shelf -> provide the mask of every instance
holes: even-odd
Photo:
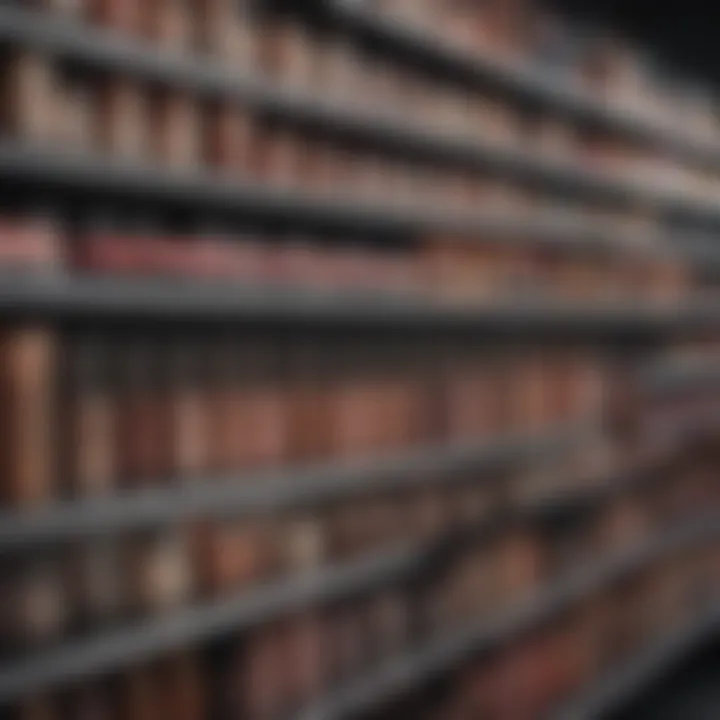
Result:
[[[354,563],[324,568],[309,575],[286,579],[227,599],[140,621],[130,626],[87,639],[73,640],[39,655],[18,660],[0,668],[0,706],[25,695],[144,660],[175,648],[250,628],[309,604],[322,604],[387,581],[408,579],[434,557],[432,546],[419,548],[403,548],[360,559]],[[611,577],[607,569],[584,571],[515,609],[489,629],[485,620],[480,629],[467,630],[447,639],[363,679],[323,701],[322,708],[302,717],[323,718],[343,717],[362,709],[369,700],[383,698],[400,683],[417,682],[432,673],[441,672],[467,654],[490,642],[497,642],[560,610],[575,598],[586,594],[622,572],[629,572],[681,543],[695,542],[720,531],[716,517],[682,528],[623,556],[621,566],[613,565]]]
[[[345,565],[327,567],[308,575],[287,579],[222,600],[145,619],[127,627],[84,639],[71,641],[34,657],[16,660],[0,667],[0,707],[25,695],[79,679],[101,674],[123,666],[148,659],[167,651],[259,625],[278,616],[308,604],[321,604],[366,589],[376,584],[407,576],[422,566],[425,554],[422,550],[416,548],[388,551]]]
[[[474,654],[491,649],[557,615],[579,600],[631,573],[673,550],[691,546],[720,535],[720,520],[713,518],[702,522],[680,528],[620,556],[597,569],[582,569],[550,588],[541,591],[529,601],[524,601],[491,623],[484,617],[480,622],[448,635],[418,650],[391,660],[380,668],[354,680],[332,693],[315,705],[297,714],[293,720],[337,720],[359,716],[375,708],[393,697],[418,687],[433,677],[448,671]],[[572,716],[573,720],[587,717],[581,714]]]
[[[429,162],[457,165],[572,196],[596,198],[620,205],[637,204],[673,215],[690,216],[720,221],[720,212],[713,202],[681,198],[658,187],[649,189],[646,183],[603,172],[585,170],[578,165],[501,148],[496,142],[457,138],[457,135],[409,123],[406,118],[350,107],[302,92],[271,85],[263,78],[244,76],[205,56],[162,51],[129,38],[46,14],[5,6],[0,8],[0,43],[18,43],[108,72],[128,73],[149,82],[182,88],[203,96],[224,97],[255,108],[265,114],[328,133],[339,138]],[[235,193],[240,206],[232,210],[262,216],[273,212],[273,206],[311,223],[361,221],[372,230],[382,226],[391,231],[408,231],[435,226],[465,228],[475,227],[478,233],[504,224],[471,217],[449,218],[444,212],[376,210],[374,219],[367,211],[374,206],[356,208],[356,197],[311,201],[272,191],[264,193],[240,186]],[[366,10],[342,6],[336,12],[364,27],[388,27],[407,34],[397,23],[385,22]],[[592,245],[619,245],[610,237],[597,238],[598,234],[579,227],[571,232],[589,236]],[[545,241],[553,234],[539,227],[531,234]],[[209,206],[211,197],[227,208],[218,195],[200,191]],[[0,151],[0,169],[12,163],[4,159]],[[560,222],[554,224],[560,234],[567,235]],[[199,200],[198,193],[189,193],[194,205]],[[332,218],[324,217],[336,205]],[[526,222],[529,232],[533,222]]]
[[[495,339],[555,339],[615,343],[651,343],[672,335],[690,336],[716,329],[720,308],[715,302],[685,302],[671,305],[610,302],[581,306],[529,296],[520,301],[465,305],[372,291],[358,292],[255,286],[230,281],[214,283],[189,279],[138,279],[59,274],[0,278],[0,315],[7,319],[39,318],[74,322],[94,320],[174,324],[193,322],[243,325],[247,327],[317,329],[329,328],[346,332],[361,330],[482,334]]]
[[[428,448],[355,464],[337,464],[313,468],[268,472],[255,477],[218,479],[200,478],[190,480],[181,487],[156,489],[102,500],[67,501],[43,510],[26,514],[7,512],[0,514],[0,555],[99,536],[158,527],[194,518],[238,516],[286,509],[345,498],[376,490],[393,490],[425,483],[461,483],[470,472],[490,472],[567,451],[589,430],[576,424],[571,428],[559,428],[534,437],[518,437],[490,443]]]
[[[21,189],[42,193],[52,202],[71,201],[129,202],[202,215],[215,213],[247,222],[266,222],[277,228],[289,223],[298,228],[396,235],[442,232],[479,238],[478,242],[534,244],[576,252],[658,257],[683,256],[683,242],[673,238],[648,240],[612,227],[593,229],[581,214],[546,212],[523,215],[504,212],[472,212],[440,206],[433,208],[423,204],[390,205],[368,199],[358,199],[356,194],[321,195],[275,188],[196,168],[168,169],[144,163],[125,161],[46,147],[34,147],[7,140],[0,142],[0,183],[14,191]]]
[[[651,146],[702,167],[720,169],[720,151],[715,143],[694,138],[684,133],[660,125],[631,111],[616,107],[579,88],[572,88],[560,76],[532,67],[529,59],[521,62],[507,62],[461,50],[439,36],[368,8],[361,3],[336,0],[321,0],[326,16],[345,32],[368,38],[406,59],[439,68],[467,87],[474,87],[509,97],[522,105],[543,108],[571,118],[587,126],[603,128],[622,135],[645,146]]]
[[[670,631],[667,635],[657,640],[627,663],[611,670],[565,705],[552,716],[552,720],[598,720],[624,707],[655,681],[659,680],[680,661],[720,631],[720,610],[716,609],[706,615],[694,618],[690,624]]]

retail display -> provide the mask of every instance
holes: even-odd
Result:
[[[29,0],[0,6],[0,716],[20,720],[340,720],[537,720],[576,706],[595,682],[645,656],[654,643],[711,622],[720,591],[719,423],[717,259],[682,241],[718,224],[719,128],[710,101],[680,102],[624,43],[604,37],[576,45],[558,19],[526,0],[440,3],[436,0],[294,3],[264,0]]]

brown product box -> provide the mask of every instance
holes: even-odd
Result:
[[[412,506],[410,512],[412,518],[413,536],[421,540],[431,540],[439,536],[450,521],[450,509],[448,505],[448,499],[441,490],[429,483],[426,487],[419,487],[411,500]]]
[[[276,624],[259,628],[253,631],[246,645],[241,662],[229,678],[228,689],[230,712],[229,717],[258,718],[273,718],[280,717],[289,710],[289,691],[288,674],[290,670],[286,650],[283,628]]]
[[[371,351],[354,345],[348,345],[342,350],[340,359],[341,367],[333,399],[334,419],[331,425],[335,450],[339,456],[350,458],[370,454],[377,447],[378,428],[377,424],[380,420],[377,411],[378,402],[382,402],[376,381],[376,369]]]
[[[304,191],[319,193],[326,193],[330,190],[335,191],[339,189],[334,181],[333,173],[335,169],[334,160],[334,149],[321,139],[313,135],[304,135],[298,137],[297,158],[297,173]]]
[[[247,108],[239,107],[229,103],[213,103],[206,107],[203,126],[204,160],[207,164],[222,171],[247,177],[252,174],[254,154],[258,151],[254,148],[257,125]]]
[[[194,539],[194,547],[197,570],[200,576],[204,592],[211,596],[220,596],[239,591],[262,578],[269,569],[272,558],[271,539],[267,523],[261,519],[241,518],[237,519],[221,519],[201,524],[197,529]]]
[[[341,560],[356,554],[358,548],[362,543],[362,512],[358,511],[357,507],[347,503],[341,502],[332,506],[328,512],[327,529],[328,534],[327,545],[328,558],[334,561]]]
[[[409,611],[405,596],[400,592],[387,591],[370,600],[370,625],[373,637],[374,650],[379,658],[399,656],[409,639],[410,623]]]
[[[16,50],[3,57],[0,76],[2,100],[0,115],[2,130],[23,140],[34,142],[49,141],[52,137],[56,119],[57,84],[51,60],[44,55],[22,50]]]
[[[287,687],[288,697],[293,707],[301,707],[322,695],[328,673],[328,634],[322,617],[318,612],[308,611],[292,616],[284,622],[282,628],[285,662],[287,670]]]
[[[498,547],[499,574],[500,588],[507,601],[518,600],[534,589],[544,574],[542,551],[539,539],[528,530],[517,529],[509,532]]]
[[[159,716],[175,720],[206,720],[208,708],[207,692],[199,658],[191,651],[180,651],[157,662],[153,668],[153,683],[161,712]]]
[[[170,415],[171,459],[172,474],[180,479],[197,479],[209,469],[210,424],[208,417],[208,409],[203,398],[201,371],[201,350],[196,341],[177,341],[171,346],[168,371],[168,397]]]
[[[603,514],[598,530],[597,542],[603,551],[620,550],[624,548],[631,547],[641,541],[650,531],[645,504],[641,498],[630,496],[621,496]]]
[[[158,93],[152,98],[150,112],[151,134],[151,149],[154,158],[161,163],[173,167],[185,167],[197,165],[200,159],[201,144],[199,106],[195,98],[180,92],[166,91]]]
[[[318,462],[326,458],[336,450],[332,439],[331,394],[328,389],[328,382],[324,373],[328,365],[327,358],[328,348],[322,348],[318,340],[296,340],[288,350],[291,379],[288,398],[289,427],[288,450],[292,462]]]
[[[168,408],[167,393],[160,380],[167,377],[166,368],[161,362],[168,355],[144,340],[131,338],[124,341],[122,347],[117,349],[116,357],[117,389],[117,406],[118,460],[121,482],[130,487],[146,486],[170,478],[170,459],[172,455],[171,428]]]
[[[213,473],[220,474],[227,473],[233,469],[235,434],[238,428],[234,421],[234,400],[232,389],[235,357],[234,352],[235,348],[228,337],[205,344],[203,350],[205,365],[205,407],[208,426],[208,455],[209,467]]]
[[[253,177],[275,188],[286,189],[294,186],[299,182],[304,182],[300,173],[302,166],[305,138],[289,128],[273,124],[268,121],[258,122],[256,126],[250,165]]]
[[[118,619],[127,609],[127,602],[122,574],[122,550],[119,543],[113,540],[95,540],[86,547],[73,548],[69,553],[67,564],[67,574],[64,579],[71,594],[73,626],[82,630],[96,630],[98,625],[109,623]]]
[[[373,70],[372,59],[363,57],[357,47],[344,36],[331,34],[315,39],[317,56],[314,71],[314,84],[320,92],[334,99],[338,102],[342,100],[354,103],[358,103],[360,97],[368,97],[363,91],[371,89],[369,80],[363,82],[363,73],[366,77]],[[375,105],[375,98],[369,97],[370,103]]]
[[[0,341],[0,407],[2,411],[4,430],[0,439],[1,498],[2,504],[25,508],[33,508],[51,501],[56,493],[55,478],[56,466],[54,452],[55,403],[56,339],[52,330],[40,327],[4,329]]]
[[[609,371],[609,381],[606,386],[605,401],[603,411],[604,425],[610,436],[621,447],[629,451],[635,447],[640,439],[644,422],[643,415],[643,394],[640,386],[637,369],[632,359],[620,358]]]
[[[146,89],[138,83],[122,77],[109,77],[102,82],[98,89],[96,121],[97,144],[101,150],[124,159],[146,161],[151,148],[150,137],[150,111]]]
[[[124,33],[140,34],[142,26],[141,0],[85,0],[88,16],[94,22]]]
[[[315,61],[320,61],[317,57],[317,43],[299,18],[286,13],[268,13],[261,19],[256,43],[257,63],[261,72],[273,79],[293,87],[305,88],[313,84],[315,75]]]
[[[90,152],[94,150],[93,144],[95,131],[94,126],[95,121],[97,88],[95,82],[89,78],[81,75],[73,75],[68,73],[62,76],[57,83],[54,106],[55,118],[53,125],[53,140],[60,147]]]
[[[252,73],[257,67],[257,55],[260,38],[256,6],[258,5],[257,0],[205,0],[197,4],[197,16],[198,40],[201,50],[219,56],[234,70],[243,73]]]
[[[238,343],[232,352],[233,360],[230,386],[227,390],[232,408],[232,418],[230,422],[235,439],[232,448],[232,467],[238,471],[276,467],[284,461],[288,454],[290,398],[286,381],[282,373],[282,354],[279,347],[268,341],[250,338]]]
[[[59,563],[55,559],[31,561],[23,560],[22,566],[5,567],[0,577],[0,596],[4,599],[0,611],[0,645],[4,651],[22,652],[28,649],[37,649],[58,638],[65,629],[68,612],[68,604]]]
[[[67,395],[63,409],[66,414],[63,426],[67,434],[63,444],[67,460],[65,471],[67,488],[73,495],[81,497],[103,495],[112,492],[118,479],[117,438],[117,413],[116,398],[110,385],[111,366],[107,340],[101,336],[84,336],[75,338],[66,348],[67,360]]]
[[[117,704],[117,712],[118,720],[156,720],[163,715],[164,705],[164,699],[160,697],[152,668],[144,666],[135,666],[124,673],[119,683],[118,692],[119,700]]]
[[[340,683],[355,676],[359,670],[367,652],[368,636],[367,629],[360,614],[357,610],[358,605],[356,600],[355,605],[351,602],[343,602],[332,608],[329,612],[329,623],[327,646],[329,673],[329,679]]]
[[[195,27],[195,16],[196,4],[191,0],[153,0],[142,4],[141,13],[141,23],[144,34],[160,48],[170,50],[191,50],[193,32]]]
[[[493,425],[494,403],[498,401],[492,384],[492,373],[481,357],[471,356],[454,362],[450,361],[446,372],[447,424],[447,436],[449,441],[473,440],[480,442],[487,440],[494,430]]]
[[[190,550],[185,534],[181,531],[170,529],[140,538],[134,538],[125,545],[125,577],[128,589],[128,601],[132,609],[139,614],[156,613],[181,605],[189,598],[194,583],[193,572],[190,559]]]

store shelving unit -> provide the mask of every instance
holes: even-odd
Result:
[[[393,114],[273,84],[258,75],[241,74],[204,55],[155,50],[150,44],[69,19],[8,4],[0,7],[0,46],[29,48],[92,72],[120,75],[249,108],[261,119],[278,120],[362,148],[432,166],[458,168],[516,184],[552,197],[556,207],[566,197],[621,209],[640,206],[661,221],[653,232],[637,232],[575,212],[525,210],[513,213],[354,197],[352,192],[323,193],[274,187],[244,176],[226,176],[197,167],[181,170],[40,146],[5,137],[0,143],[0,189],[60,204],[69,215],[93,205],[174,213],[193,227],[198,218],[219,218],[233,228],[310,233],[422,241],[437,233],[439,246],[459,234],[475,243],[633,261],[637,259],[680,262],[693,273],[718,274],[720,253],[697,244],[714,236],[700,234],[696,225],[720,225],[716,202],[562,160],[499,146],[493,141],[460,137]],[[83,636],[64,637],[46,650],[0,663],[0,713],[8,704],[141,665],[179,648],[198,647],[266,625],[305,609],[328,606],[393,584],[421,582],[480,538],[508,528],[559,524],[558,517],[598,512],[665,477],[667,467],[685,460],[689,445],[719,429],[718,410],[706,408],[641,447],[621,446],[633,459],[575,479],[573,492],[550,492],[525,503],[504,497],[509,481],[547,460],[562,460],[608,430],[604,408],[593,416],[531,432],[514,432],[465,442],[429,443],[354,461],[331,459],[268,470],[201,473],[169,487],[156,478],[146,486],[100,498],[52,499],[38,509],[0,509],[0,560],[15,563],[38,553],[195,523],[302,512],[331,503],[420,488],[444,492],[469,481],[498,490],[499,499],[483,519],[424,541],[406,542],[260,583],[223,597],[199,601]],[[631,361],[648,404],[719,387],[716,363],[648,362],[662,349],[716,337],[720,308],[712,293],[688,292],[682,300],[657,302],[627,298],[575,303],[520,293],[480,303],[440,301],[422,293],[306,288],[281,283],[210,282],[196,279],[124,278],[55,270],[37,275],[0,273],[0,317],[5,327],[49,327],[61,334],[158,329],[204,334],[248,331],[265,337],[320,338],[342,343],[351,337],[438,342],[486,344],[494,350],[545,347],[598,352],[603,373],[612,359]],[[720,537],[718,516],[711,513],[647,536],[634,547],[547,583],[499,614],[412,644],[389,660],[356,673],[290,716],[299,720],[337,720],[361,716],[552,620],[583,600],[681,550],[716,543]],[[307,20],[368,43],[385,54],[530,109],[540,109],[587,128],[602,129],[705,170],[720,170],[719,150],[623,109],[616,109],[529,68],[466,55],[445,42],[354,3],[317,2],[300,9]],[[617,701],[718,622],[716,613],[601,681],[560,717],[587,717]]]

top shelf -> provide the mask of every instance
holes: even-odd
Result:
[[[153,83],[182,88],[203,97],[219,97],[251,106],[262,113],[343,137],[347,140],[389,149],[393,152],[434,163],[457,165],[567,197],[592,200],[620,207],[639,206],[670,220],[694,220],[720,225],[720,212],[713,199],[675,192],[669,187],[604,170],[589,169],[575,163],[532,155],[523,150],[499,147],[490,140],[468,139],[426,128],[405,118],[391,117],[368,111],[359,102],[349,108],[308,94],[275,85],[262,78],[243,75],[209,58],[159,50],[132,39],[43,13],[0,5],[0,44],[21,44],[85,65],[111,72],[126,73]],[[466,63],[453,49],[434,50],[435,45],[416,32],[362,9],[338,6],[332,13],[351,28],[394,38],[400,46],[411,45],[419,52],[434,53],[450,62]],[[720,169],[720,149],[703,147],[696,153],[705,161],[714,156]],[[404,230],[418,223],[397,222],[394,227]],[[503,67],[500,77],[513,76],[515,72]]]
[[[332,0],[321,0],[322,10],[326,17],[335,27],[381,44],[386,51],[440,68],[468,86],[483,88],[512,98],[526,105],[545,108],[570,117],[582,124],[606,129],[645,145],[649,145],[691,163],[708,168],[720,168],[720,146],[665,127],[629,110],[612,106],[584,91],[564,84],[561,78],[535,69],[527,63],[504,63],[491,57],[471,54],[420,28],[415,28],[367,7],[363,3]]]

